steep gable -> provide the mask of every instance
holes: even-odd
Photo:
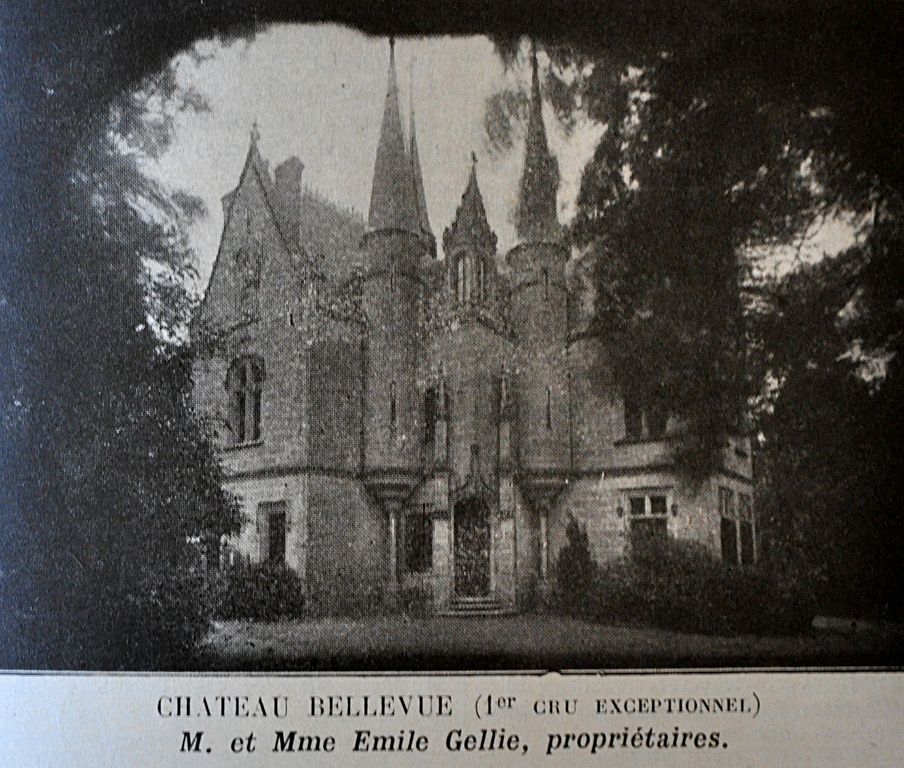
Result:
[[[282,207],[275,204],[276,192],[266,164],[258,152],[256,143],[252,142],[238,185],[224,197],[225,221],[219,248],[204,298],[194,319],[193,327],[215,328],[221,331],[255,319],[259,316],[262,303],[260,298],[264,284],[273,282],[273,271],[288,272],[295,248],[277,211]]]

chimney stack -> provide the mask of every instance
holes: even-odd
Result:
[[[292,156],[276,167],[274,172],[276,189],[279,201],[281,215],[289,231],[293,244],[298,245],[300,237],[300,222],[302,194],[301,182],[304,166],[297,156]]]

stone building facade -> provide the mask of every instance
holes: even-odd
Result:
[[[302,185],[303,164],[293,156],[271,171],[259,151],[255,129],[238,186],[224,197],[224,232],[206,294],[193,322],[195,406],[208,421],[222,454],[230,489],[240,498],[247,517],[241,533],[228,543],[228,558],[281,561],[301,575],[311,600],[329,610],[351,594],[419,589],[439,611],[474,605],[501,611],[528,606],[546,589],[571,516],[584,524],[598,562],[632,552],[664,537],[697,541],[730,563],[742,565],[756,560],[750,447],[745,437],[727,440],[721,470],[691,488],[673,469],[674,418],[627,409],[606,368],[601,340],[587,334],[589,270],[565,247],[556,211],[557,166],[547,144],[535,61],[517,224],[518,244],[500,259],[479,189],[476,157],[455,218],[443,233],[441,259],[428,217],[413,114],[407,140],[403,132],[393,52],[367,220],[330,203]]]

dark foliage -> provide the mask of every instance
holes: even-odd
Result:
[[[700,546],[671,540],[667,545],[638,558],[623,558],[604,564],[598,571],[581,604],[565,603],[564,608],[601,622],[653,626],[677,631],[707,634],[781,634],[801,632],[807,629],[814,615],[814,605],[809,590],[802,585],[779,577],[763,568],[744,569],[726,567]]]
[[[865,340],[880,333],[890,353],[900,350],[900,338],[891,338],[883,328],[875,328],[873,319],[854,311],[865,292],[859,275],[872,264],[859,246],[833,259],[794,273],[770,290],[768,309],[755,318],[762,360],[781,386],[763,396],[758,420],[764,437],[757,461],[759,517],[764,557],[778,568],[801,575],[815,586],[823,612],[855,617],[867,617],[898,621],[904,620],[904,596],[899,575],[904,567],[904,522],[901,518],[897,479],[904,475],[904,436],[900,428],[904,411],[900,357],[891,357],[877,367],[872,357],[860,358],[849,339]],[[876,320],[887,324],[889,315],[883,312]]]
[[[0,655],[4,667],[162,669],[189,666],[208,621],[200,574],[200,549],[211,547],[239,524],[238,509],[223,492],[221,474],[212,447],[189,406],[190,366],[187,350],[172,347],[150,329],[152,320],[165,333],[183,323],[189,300],[182,279],[191,270],[191,257],[177,228],[196,209],[192,200],[169,195],[140,173],[135,155],[118,151],[116,141],[141,123],[126,95],[87,120],[64,152],[44,159],[59,162],[55,177],[36,178],[14,205],[26,206],[34,193],[45,195],[25,249],[32,261],[3,261],[3,267],[19,268],[12,291],[5,281],[2,296],[13,341],[13,394],[3,391],[3,529],[0,538]],[[147,263],[164,265],[168,279],[150,285]],[[161,138],[156,134],[143,140],[146,146]]]
[[[339,615],[354,618],[359,618],[375,615],[385,609],[385,603],[382,586],[378,584],[363,584],[359,581],[345,580],[340,588],[337,604],[337,611]]]
[[[214,576],[211,587],[211,602],[213,617],[223,620],[275,621],[281,619],[295,619],[305,617],[307,608],[303,580],[291,569],[282,564],[266,563],[234,566],[223,569]]]
[[[401,589],[399,597],[399,609],[409,616],[417,618],[423,618],[427,616],[431,613],[433,602],[433,595],[432,590],[427,586],[414,586]]]

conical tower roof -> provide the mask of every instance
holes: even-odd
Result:
[[[435,250],[435,240],[429,219],[424,184],[418,149],[416,134],[416,126],[412,101],[410,120],[410,157],[414,186],[415,200],[421,234],[425,237],[431,250]]]
[[[420,234],[420,225],[410,159],[405,147],[399,104],[398,83],[395,64],[394,41],[390,39],[390,55],[387,90],[379,140],[377,148],[368,221],[368,230],[372,231],[384,229],[401,229]]]
[[[477,155],[472,152],[472,165],[467,185],[457,210],[455,218],[444,234],[444,249],[448,252],[465,244],[484,245],[494,249],[496,242],[496,237],[488,223],[484,204],[478,183],[476,172]]]
[[[525,156],[515,217],[516,232],[520,239],[528,241],[547,240],[558,240],[561,236],[561,228],[557,218],[556,197],[559,180],[558,164],[549,149],[542,114],[542,105],[536,51],[532,46],[532,75],[531,98],[525,146]]]

